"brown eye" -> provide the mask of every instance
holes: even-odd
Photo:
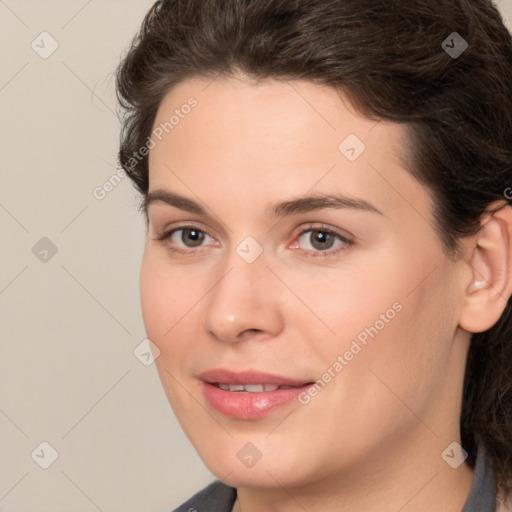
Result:
[[[160,236],[158,240],[165,243],[168,248],[172,250],[181,251],[188,249],[200,248],[205,245],[205,240],[208,244],[216,241],[206,232],[193,226],[184,226],[169,231]]]
[[[294,247],[305,250],[308,256],[317,257],[333,257],[339,253],[348,249],[354,245],[354,241],[333,229],[322,226],[308,226],[300,232],[296,240],[299,242]]]
[[[315,230],[311,230],[309,239],[312,246],[313,247],[318,250],[327,250],[333,247],[336,237],[332,234],[325,231]]]
[[[196,247],[201,246],[204,240],[206,235],[204,232],[194,228],[185,228],[174,231],[177,233],[181,231],[181,235],[180,239],[183,244],[188,247]]]
[[[308,229],[303,231],[298,238],[304,249],[315,251],[326,251],[334,248],[340,245],[349,244],[349,241],[337,233],[331,231],[326,229],[316,228],[318,229]]]

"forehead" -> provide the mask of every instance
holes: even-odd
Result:
[[[194,78],[181,82],[165,96],[159,107],[153,126],[153,134],[160,127],[161,138],[149,154],[150,189],[171,187],[185,192],[189,189],[200,190],[204,193],[229,193],[233,201],[240,200],[240,207],[251,196],[270,199],[269,190],[279,198],[291,189],[303,194],[310,190],[321,192],[334,190],[370,200],[381,210],[392,207],[411,213],[404,194],[429,207],[429,195],[408,171],[407,131],[404,125],[369,119],[357,113],[343,93],[333,88],[301,80],[291,81],[271,79],[256,81],[241,77],[218,77],[214,79]]]
[[[315,150],[338,149],[338,145],[347,134],[354,134],[364,142],[375,129],[377,134],[372,141],[373,148],[382,150],[399,158],[405,153],[401,139],[406,135],[401,125],[368,119],[355,111],[344,94],[336,89],[302,80],[280,80],[276,79],[254,80],[244,77],[218,77],[210,80],[197,77],[181,82],[165,96],[159,107],[153,128],[164,127],[174,113],[179,113],[193,97],[197,104],[188,114],[181,115],[179,120],[174,115],[176,125],[172,126],[173,138],[178,145],[186,137],[191,148],[200,139],[202,148],[211,150],[217,147],[213,142],[220,136],[229,137],[239,146],[244,143],[244,151],[258,154],[260,148],[255,144],[266,142],[274,157],[292,150],[299,156],[303,157]],[[191,121],[184,122],[187,117],[193,120],[193,134],[189,130]]]

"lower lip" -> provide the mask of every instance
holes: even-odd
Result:
[[[232,392],[223,390],[216,386],[203,381],[203,387],[206,399],[212,407],[224,415],[227,416],[240,419],[259,419],[269,414],[278,408],[296,400],[299,395],[310,387],[312,384],[286,389],[280,389],[258,393],[248,392]]]

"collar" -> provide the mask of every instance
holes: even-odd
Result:
[[[496,489],[494,476],[489,464],[489,462],[485,448],[481,442],[478,445],[473,482],[467,500],[461,512],[495,512],[496,508]]]

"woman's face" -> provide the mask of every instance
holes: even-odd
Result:
[[[368,120],[355,113],[335,90],[307,82],[263,81],[218,78],[210,82],[197,78],[182,82],[166,96],[157,113],[149,159],[148,233],[141,273],[141,299],[147,335],[161,351],[156,363],[165,391],[182,427],[211,471],[233,486],[291,487],[341,474],[357,479],[370,466],[384,470],[390,462],[405,465],[413,453],[421,460],[433,453],[440,459],[442,450],[458,437],[460,396],[468,339],[458,327],[461,286],[460,268],[445,256],[433,228],[431,197],[405,168],[405,129],[399,125]]]

